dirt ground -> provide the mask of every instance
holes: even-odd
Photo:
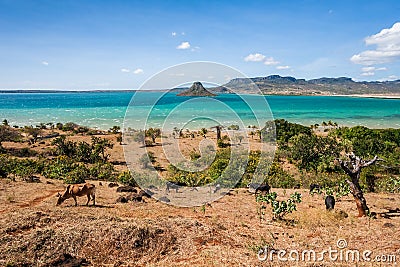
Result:
[[[371,209],[378,214],[377,219],[356,218],[357,211],[351,197],[345,197],[338,202],[333,212],[326,211],[321,196],[310,196],[305,189],[295,190],[303,194],[303,202],[298,205],[297,211],[287,216],[287,221],[272,221],[271,211],[268,207],[264,215],[260,215],[254,196],[245,189],[235,189],[223,198],[204,207],[186,208],[179,208],[162,203],[150,198],[144,198],[144,202],[116,203],[116,199],[125,193],[117,193],[115,188],[109,188],[107,182],[93,182],[96,186],[96,206],[85,206],[86,197],[78,198],[79,205],[75,207],[72,199],[67,200],[60,206],[56,206],[56,194],[66,187],[59,181],[41,179],[41,183],[12,182],[3,178],[0,182],[0,227],[0,265],[17,266],[78,266],[84,264],[91,266],[349,266],[395,266],[394,262],[381,264],[361,261],[357,264],[351,258],[333,261],[326,255],[323,261],[308,261],[307,257],[302,261],[279,261],[278,256],[273,254],[273,258],[261,262],[258,258],[258,251],[265,246],[278,250],[297,250],[301,254],[305,250],[314,250],[319,253],[330,248],[338,249],[337,242],[342,239],[347,242],[347,247],[342,249],[343,253],[349,250],[372,250],[371,258],[382,255],[394,255],[400,261],[400,209],[400,196],[395,194],[367,194],[366,197]],[[283,198],[287,198],[294,190],[273,189]]]
[[[117,198],[128,193],[117,193],[115,187],[110,188],[107,182],[92,181],[96,186],[96,206],[85,206],[86,197],[77,198],[79,206],[75,207],[72,199],[68,199],[60,206],[56,206],[57,194],[65,189],[65,184],[57,180],[48,180],[42,177],[39,183],[15,182],[8,179],[0,179],[0,266],[213,266],[397,266],[400,261],[400,194],[366,194],[367,202],[372,211],[377,213],[376,219],[355,217],[357,212],[352,196],[344,197],[337,203],[334,211],[326,212],[323,197],[318,195],[310,196],[307,189],[271,189],[279,194],[279,199],[286,199],[295,191],[301,193],[303,200],[292,214],[287,215],[285,221],[273,221],[271,209],[267,208],[264,214],[260,213],[260,204],[255,201],[255,197],[245,189],[235,189],[218,200],[202,207],[179,208],[145,197],[143,202],[116,203]],[[204,137],[200,135],[180,140],[180,147],[187,152],[197,148]],[[116,135],[104,135],[114,141],[114,147],[110,152],[112,161],[124,161],[123,146],[116,142]],[[154,146],[149,149],[157,156],[157,162],[163,166],[168,163],[162,152],[162,146]],[[51,139],[41,144],[35,144],[32,149],[42,151],[50,147]],[[75,141],[90,141],[90,136],[76,136],[68,137]],[[4,142],[6,148],[24,146],[24,144]],[[251,149],[257,149],[258,144],[255,136],[250,142]],[[360,256],[360,260],[351,257],[356,249]],[[206,137],[215,141],[214,133],[209,133]],[[317,256],[307,255],[314,250]],[[286,251],[278,257],[278,250]],[[182,193],[170,192],[177,197]],[[122,165],[116,165],[120,169],[127,169]],[[363,260],[363,253],[367,253],[367,258]]]

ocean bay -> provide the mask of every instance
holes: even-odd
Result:
[[[105,91],[103,92],[19,93],[0,93],[0,119],[7,119],[11,125],[37,125],[41,123],[73,122],[94,128],[107,129],[115,125],[123,126],[125,113],[129,122],[125,127],[140,128],[145,123],[151,127],[160,127],[169,128],[186,126],[190,128],[207,127],[216,122],[226,126],[241,123],[245,126],[257,124],[255,118],[252,113],[261,114],[260,124],[269,118],[283,118],[287,120],[305,125],[309,125],[331,120],[341,125],[350,126],[362,125],[372,128],[400,128],[400,100],[392,99],[350,97],[336,96],[277,96],[243,95],[223,94],[210,98],[178,97],[175,92],[119,92]],[[204,121],[203,117],[216,116],[217,113],[217,121]],[[173,119],[168,118],[172,111],[174,115]],[[132,105],[128,108],[130,102],[133,97]],[[237,115],[237,119],[233,118],[232,114]],[[187,125],[188,120],[192,123]],[[267,110],[269,105],[271,111]]]

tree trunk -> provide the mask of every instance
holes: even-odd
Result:
[[[355,173],[350,181],[349,179],[346,180],[350,187],[351,192],[355,200],[358,212],[358,217],[361,217],[366,216],[369,211],[369,209],[367,205],[366,200],[363,195],[361,188],[359,184],[359,179],[360,173]]]
[[[220,127],[217,126],[216,128],[217,134],[217,140],[220,140],[221,138],[221,131]]]
[[[366,203],[366,199],[364,198],[363,193],[359,184],[360,176],[362,169],[376,163],[376,161],[381,160],[376,156],[371,160],[367,161],[360,158],[351,153],[348,156],[350,160],[346,162],[338,159],[341,167],[350,178],[345,181],[349,184],[351,192],[355,200],[357,207],[358,213],[358,217],[368,216],[369,209]]]

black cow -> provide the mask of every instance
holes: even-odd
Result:
[[[335,198],[333,196],[329,195],[327,197],[326,195],[325,201],[325,205],[327,210],[333,210],[335,205]]]
[[[268,194],[269,193],[271,188],[267,183],[263,184],[255,183],[252,183],[248,184],[249,191],[252,190],[254,190],[256,195],[259,192],[266,194]]]

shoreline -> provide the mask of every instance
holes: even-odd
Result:
[[[38,94],[45,93],[49,94],[70,93],[114,93],[134,93],[138,91],[153,92],[166,92],[171,91],[175,93],[176,89],[170,89],[172,90],[164,89],[141,90],[135,89],[109,89],[99,90],[95,89],[91,90],[70,90],[36,89],[0,89],[0,94]],[[400,99],[400,94],[354,94],[350,95],[338,94],[267,94],[251,93],[247,92],[245,93],[233,93],[239,95],[265,96],[285,96],[296,97],[300,96],[319,97],[341,97],[364,98],[368,98],[391,99]],[[231,93],[219,93],[217,95],[233,94]]]

